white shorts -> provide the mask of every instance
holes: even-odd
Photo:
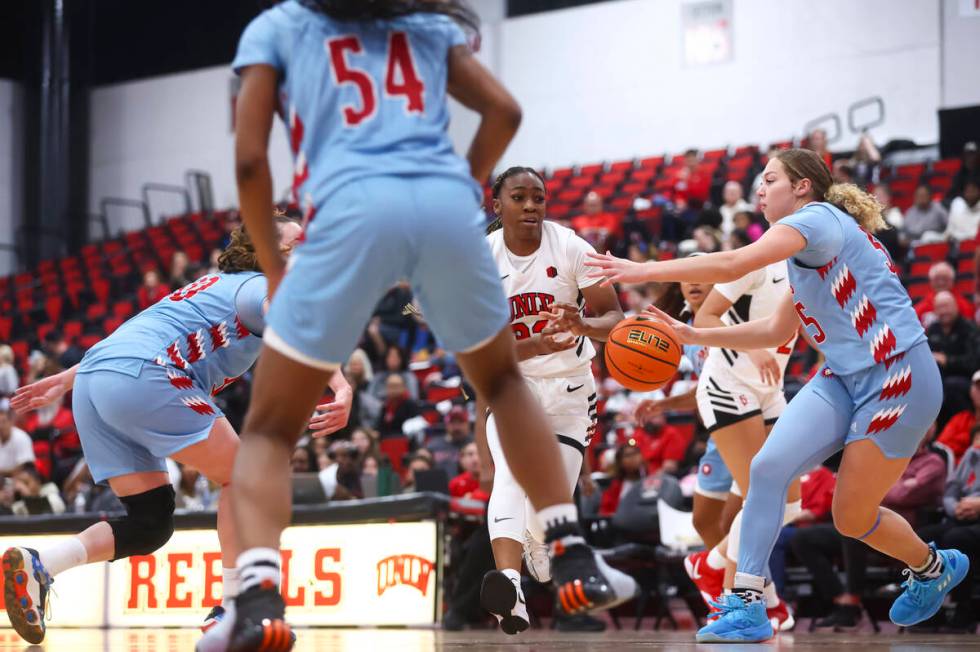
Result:
[[[596,387],[591,373],[569,378],[526,378],[528,385],[548,416],[549,422],[560,444],[559,448],[563,466],[570,488],[574,491],[581,469],[583,456],[594,431],[596,404]],[[523,489],[518,485],[503,455],[495,420],[491,414],[487,422],[487,440],[495,468],[493,488],[488,506],[487,519],[491,539],[507,538],[521,542],[527,529],[538,541],[543,541],[543,531]]]
[[[733,373],[715,369],[705,373],[699,378],[696,394],[699,414],[708,432],[729,426],[760,414],[767,425],[772,425],[781,414],[787,405],[781,382],[777,387],[762,388],[756,383],[748,383]]]

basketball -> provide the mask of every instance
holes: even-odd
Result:
[[[675,374],[681,358],[682,348],[672,328],[662,321],[637,316],[622,320],[611,331],[605,346],[605,360],[610,373],[622,386],[635,391],[651,391],[663,387]]]

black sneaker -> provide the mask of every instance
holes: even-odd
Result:
[[[594,612],[612,608],[635,597],[638,585],[631,577],[609,566],[579,536],[567,536],[552,542],[552,576],[555,583],[558,610],[570,615]]]
[[[857,628],[861,621],[862,614],[860,605],[844,604],[836,604],[831,613],[826,617],[816,622],[815,628],[832,628],[836,631],[842,631],[851,630]]]
[[[559,612],[556,616],[556,630],[563,632],[601,632],[605,631],[607,627],[605,622],[592,616],[585,614],[571,616],[563,614]]]
[[[497,570],[492,570],[486,573],[482,581],[480,596],[481,606],[497,618],[502,631],[509,635],[515,635],[529,628],[529,618],[524,597],[519,587],[503,573]]]
[[[235,600],[236,614],[228,652],[287,652],[292,649],[295,639],[291,629],[285,620],[285,605],[278,590],[253,587],[239,594]]]

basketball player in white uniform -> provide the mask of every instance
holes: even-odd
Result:
[[[494,208],[500,227],[487,236],[510,305],[511,318],[521,370],[544,410],[558,439],[570,487],[576,487],[583,464],[583,457],[594,429],[597,393],[590,365],[596,352],[590,339],[605,340],[609,332],[624,316],[614,290],[587,277],[586,253],[595,249],[571,230],[544,219],[546,200],[543,179],[531,168],[510,168],[498,177],[493,187]],[[487,518],[497,569],[486,574],[481,589],[481,604],[500,619],[502,631],[514,635],[528,627],[528,616],[520,586],[522,556],[534,578],[544,583],[551,579],[547,551],[527,497],[507,467],[492,414],[487,418],[486,436],[495,471]],[[558,597],[565,607],[574,607],[580,597],[562,589]],[[586,305],[596,317],[586,318],[582,315]]]
[[[795,335],[780,347],[750,351],[738,351],[721,348],[710,348],[696,391],[699,414],[733,479],[732,492],[740,497],[747,488],[751,459],[757,453],[776,420],[786,407],[783,383],[785,370],[796,341]],[[718,327],[771,317],[790,290],[786,262],[780,261],[728,283],[716,284],[695,317],[697,327]],[[686,562],[687,570],[703,594],[717,598],[724,586],[730,588],[735,566],[728,561],[737,557],[741,517],[736,516],[727,537],[709,552],[692,554]],[[791,627],[793,622],[785,606],[772,590],[766,602],[777,629]],[[790,487],[786,514],[789,523],[800,513],[798,480]]]

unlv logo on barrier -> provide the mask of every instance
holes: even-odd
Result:
[[[381,596],[387,589],[400,585],[409,585],[419,590],[424,597],[427,593],[430,575],[433,569],[433,563],[425,558],[414,555],[407,554],[387,557],[377,563],[377,595]]]

